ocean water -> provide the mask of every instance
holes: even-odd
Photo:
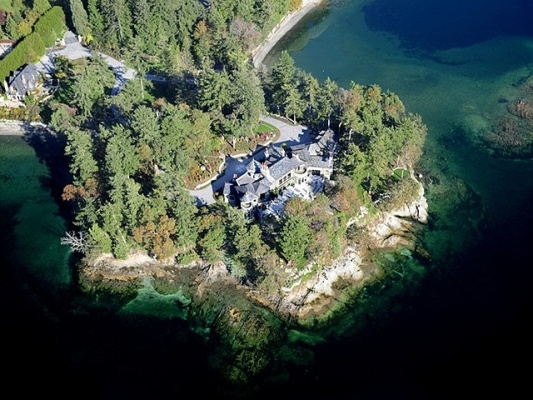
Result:
[[[427,144],[417,172],[422,173],[430,209],[430,218],[423,240],[433,259],[425,279],[410,298],[402,298],[390,312],[384,312],[362,332],[328,341],[316,351],[315,364],[293,382],[294,393],[320,393],[372,399],[408,398],[442,398],[466,393],[479,397],[500,389],[510,395],[523,386],[524,373],[510,362],[513,355],[531,356],[529,321],[532,303],[530,255],[533,189],[533,163],[531,158],[509,159],[494,156],[481,145],[479,138],[483,130],[507,114],[507,103],[525,95],[516,86],[520,80],[533,74],[533,3],[527,1],[425,0],[402,0],[329,1],[330,7],[313,12],[273,49],[266,60],[267,67],[275,62],[281,50],[288,50],[297,65],[321,80],[330,77],[346,88],[352,81],[362,84],[376,84],[399,95],[409,112],[420,114],[428,129]]]
[[[354,311],[327,341],[287,348],[294,360],[278,383],[267,384],[254,398],[326,399],[430,399],[466,395],[478,397],[499,391],[506,397],[515,397],[528,381],[527,368],[518,368],[517,359],[527,363],[531,353],[529,320],[532,314],[530,253],[533,191],[531,159],[513,160],[494,157],[483,150],[476,140],[479,130],[506,112],[501,98],[512,99],[517,95],[515,82],[533,72],[533,2],[514,0],[504,2],[473,0],[416,0],[332,1],[327,9],[310,14],[270,55],[267,62],[274,62],[281,49],[288,49],[298,65],[322,80],[328,76],[346,86],[352,81],[364,84],[375,83],[398,94],[409,111],[420,114],[429,128],[425,153],[418,168],[425,177],[431,216],[423,238],[434,260],[422,284],[392,304],[373,299],[375,312],[365,315],[366,329],[350,331],[350,319],[361,317]],[[53,395],[57,398],[88,397],[94,399],[151,399],[223,396],[217,390],[209,363],[211,351],[182,319],[132,302],[126,309],[112,300],[81,295],[75,287],[74,259],[59,240],[67,228],[64,216],[68,211],[58,197],[67,177],[60,151],[62,142],[40,137],[0,136],[1,321],[5,346],[6,384],[22,380],[28,385],[12,387],[21,393]]]

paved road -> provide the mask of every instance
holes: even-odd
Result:
[[[245,171],[245,165],[250,161],[252,157],[234,158],[230,156],[226,156],[225,162],[227,166],[224,171],[224,175],[213,182],[202,188],[197,190],[189,190],[190,194],[195,197],[197,205],[203,205],[215,203],[214,192],[223,188],[224,184],[232,179],[234,173],[241,174]],[[288,145],[292,145],[300,143],[306,143],[311,141],[311,130],[305,126],[299,125],[294,125],[286,121],[268,116],[262,116],[260,119],[273,125],[280,130],[280,136],[274,143],[279,144],[285,143]],[[264,152],[260,151],[254,155],[258,159],[262,157]]]

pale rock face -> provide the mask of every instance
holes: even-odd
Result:
[[[428,213],[428,205],[427,200],[425,197],[425,193],[424,189],[422,185],[420,185],[419,196],[416,200],[409,204],[407,204],[402,208],[393,212],[394,215],[402,217],[409,217],[421,223],[427,223]]]
[[[336,301],[335,296],[334,283],[340,280],[350,281],[355,284],[363,281],[366,277],[360,267],[362,260],[362,252],[354,248],[347,248],[342,256],[335,260],[332,265],[324,267],[319,274],[303,282],[299,281],[282,291],[281,298],[276,299],[276,310],[290,314],[299,318],[304,317],[310,313],[319,313]],[[424,186],[420,185],[419,197],[412,202],[397,210],[384,214],[368,227],[368,232],[374,240],[376,247],[392,247],[412,244],[411,232],[413,223],[427,223],[428,213],[428,204],[424,194]]]
[[[424,194],[424,188],[420,183],[419,197],[409,204],[404,205],[402,208],[386,213],[369,228],[369,233],[381,247],[391,247],[408,244],[409,240],[406,237],[412,229],[413,223],[417,222],[423,224],[427,223],[428,217],[428,204]]]

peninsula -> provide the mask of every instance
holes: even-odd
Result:
[[[357,300],[373,285],[420,279],[424,269],[414,261],[428,258],[417,242],[417,231],[427,220],[428,208],[416,169],[427,131],[419,115],[408,112],[398,96],[377,86],[352,83],[345,89],[329,78],[321,82],[296,66],[286,51],[268,72],[257,70],[276,41],[321,1],[290,1],[246,2],[250,7],[238,7],[234,0],[188,1],[178,5],[165,3],[167,8],[153,11],[152,18],[135,22],[127,17],[138,9],[128,2],[131,13],[116,13],[111,17],[97,5],[73,18],[73,27],[88,48],[93,47],[135,69],[161,78],[151,81],[133,72],[115,91],[118,73],[96,51],[74,60],[58,54],[48,78],[61,82],[46,99],[28,94],[28,110],[33,103],[43,108],[42,122],[64,139],[71,179],[60,196],[71,212],[70,227],[61,240],[79,256],[77,276],[81,290],[91,295],[113,294],[121,303],[121,312],[147,312],[187,320],[193,331],[214,342],[214,366],[227,381],[240,385],[266,373],[276,360],[278,350],[295,332],[329,332],[349,303],[356,309],[364,308]]]

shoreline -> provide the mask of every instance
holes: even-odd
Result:
[[[32,122],[17,120],[10,120],[0,119],[0,136],[25,136],[29,134],[42,133],[42,132],[53,133],[51,129],[45,124],[41,122]]]
[[[254,67],[257,68],[264,67],[263,61],[276,44],[305,16],[312,10],[321,5],[326,3],[326,0],[303,0],[302,5],[299,9],[284,16],[283,18],[268,35],[265,41],[252,52],[252,58]]]

